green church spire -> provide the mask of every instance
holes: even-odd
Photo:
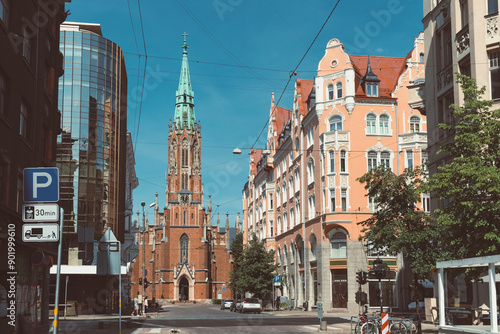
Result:
[[[187,33],[184,33],[184,44],[180,47],[183,49],[183,53],[179,84],[176,94],[176,102],[175,109],[174,124],[179,128],[185,128],[192,129],[196,120],[194,108],[194,93],[191,86],[187,53],[188,46],[186,42]]]

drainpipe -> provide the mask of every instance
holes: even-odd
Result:
[[[304,239],[304,247],[305,245],[305,240],[306,236],[305,231],[305,212],[304,207],[305,199],[304,185],[303,187],[304,181],[304,159],[305,161],[304,152],[304,139],[303,141],[304,129],[301,123],[300,130],[300,152],[301,156],[300,163],[300,174],[301,182],[299,183],[301,195],[301,215],[300,219],[301,219],[302,228]],[[305,295],[303,299],[308,300],[307,298],[309,294],[307,282],[307,277],[309,269],[305,262],[304,267],[304,273]],[[308,305],[310,304],[308,301]],[[304,258],[305,260],[305,255]]]
[[[396,129],[397,147],[397,174],[399,177],[400,173],[400,154],[399,135],[399,131],[398,112],[398,105],[396,100],[395,104],[396,124]]]

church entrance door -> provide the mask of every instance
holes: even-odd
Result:
[[[185,300],[189,300],[189,284],[187,279],[184,275],[180,281],[179,286],[179,298]]]

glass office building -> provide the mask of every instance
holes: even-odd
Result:
[[[103,37],[99,24],[65,22],[61,26],[60,49],[64,56],[64,73],[59,82],[59,108],[62,114],[61,131],[58,137],[57,165],[60,172],[60,204],[64,211],[64,241],[68,252],[62,255],[63,264],[72,265],[84,265],[95,264],[95,241],[99,241],[105,229],[110,227],[118,239],[122,241],[124,236],[123,225],[125,206],[126,134],[127,112],[126,108],[127,88],[127,79],[123,52],[117,44]]]

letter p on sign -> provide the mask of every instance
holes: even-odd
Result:
[[[58,168],[25,168],[23,172],[24,184],[23,191],[24,202],[55,202],[59,201],[59,173]]]

